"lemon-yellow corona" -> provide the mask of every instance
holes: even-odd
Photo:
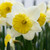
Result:
[[[40,13],[40,17],[39,17],[38,21],[41,27],[42,26],[43,26],[46,20],[46,15],[44,13]]]
[[[19,32],[20,33],[25,34],[30,30],[32,26],[32,21],[28,18],[30,17],[28,17],[24,14],[17,14],[19,15],[15,15],[15,17],[13,19],[13,23],[12,23],[15,30]]]
[[[10,41],[11,37],[8,33],[5,38],[5,45],[6,47],[9,41]]]
[[[12,6],[13,4],[9,2],[3,2],[0,6],[0,13],[2,17],[6,17],[6,14],[10,12],[11,12],[12,8]]]

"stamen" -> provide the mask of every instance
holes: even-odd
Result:
[[[10,11],[10,8],[8,7],[5,9],[8,11]]]
[[[26,24],[28,22],[24,20],[23,19],[22,24]]]

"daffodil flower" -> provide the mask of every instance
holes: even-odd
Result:
[[[5,37],[5,42],[4,40],[5,46],[5,50],[6,50],[8,42],[10,43],[10,48],[13,48],[11,49],[15,50],[14,43],[13,42],[14,38],[12,38],[10,34],[11,34],[11,31],[8,27],[7,31],[7,35]]]
[[[48,2],[48,8],[46,12],[46,20],[49,24],[50,22],[50,2]]]
[[[21,5],[23,8],[23,5],[21,3],[17,2],[14,0],[0,0],[0,25],[6,25],[6,22],[4,21],[8,20],[6,18],[8,13],[11,13],[13,7],[17,7],[18,3],[20,7]]]
[[[49,9],[46,13],[46,20],[49,24],[50,22],[50,11]]]
[[[50,2],[49,0],[47,7],[50,9]]]
[[[11,34],[11,37],[17,37],[21,35],[23,35],[24,38],[28,40],[32,40],[34,38],[35,32],[40,32],[42,30],[38,22],[37,21],[40,16],[40,11],[38,7],[33,7],[35,6],[31,7],[27,8],[27,9],[18,5],[17,7],[14,8],[16,9],[12,8],[13,12],[8,14],[7,15],[7,20],[8,18],[7,22],[12,26],[11,32],[10,36]]]
[[[8,28],[7,31],[7,36],[6,34],[4,42],[5,44],[5,50],[6,50],[8,42],[10,43],[10,49],[11,49],[15,50],[15,46],[14,43],[20,43],[18,44],[23,45],[21,41],[17,40],[14,39],[16,38],[12,38],[10,34],[11,34],[11,29]]]
[[[40,10],[40,16],[38,20],[37,20],[39,23],[41,27],[46,23],[46,16],[45,11],[46,13],[46,4],[44,3],[39,4],[38,6]]]

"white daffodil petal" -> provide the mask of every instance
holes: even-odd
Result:
[[[21,34],[17,32],[14,28],[11,28],[11,33],[12,33],[11,37],[14,37],[12,38],[20,36]]]
[[[39,8],[41,12],[45,13],[46,9],[46,4],[44,3],[42,3],[38,5]]]
[[[25,12],[25,8],[24,7],[21,3],[17,2],[18,3],[14,3],[14,5],[12,7],[12,12],[16,14],[20,13],[24,13]]]
[[[0,4],[4,2],[4,0],[0,0]]]
[[[7,50],[6,46],[5,49],[6,50]]]
[[[35,31],[34,33],[31,29],[27,34],[23,34],[23,37],[28,40],[33,40],[33,39],[35,35]]]
[[[46,13],[46,18],[50,18],[50,11],[49,9]]]
[[[50,20],[50,18],[46,18],[46,22],[49,22]]]
[[[0,20],[0,25],[1,25],[5,26],[6,24],[6,18],[1,17]]]
[[[38,19],[40,16],[40,11],[38,7],[37,6],[33,6],[29,8],[28,8],[26,12],[26,14],[29,18],[30,16],[30,19],[34,20],[38,20]]]
[[[16,0],[14,0],[4,0],[4,2],[12,2]]]
[[[37,31],[36,33],[37,37],[39,34]]]
[[[24,5],[20,2],[14,1],[14,5],[15,4],[19,6],[24,7]]]
[[[10,46],[13,46],[14,45],[13,40],[14,39],[10,39],[9,43],[10,41]]]
[[[6,15],[8,16],[6,17],[7,21],[6,22],[10,25],[12,26],[12,22],[14,15],[15,14],[10,13]]]
[[[46,13],[46,20],[47,22],[50,21],[50,11],[49,9]]]
[[[11,29],[9,27],[7,30],[7,34],[10,34],[11,36]]]
[[[22,3],[18,2],[15,0],[4,0],[4,2],[10,2],[14,4],[12,5],[16,4],[16,5],[24,7],[24,5]]]
[[[50,8],[50,0],[48,3],[48,8]]]
[[[42,30],[38,22],[34,21],[33,25],[31,29],[35,32],[41,32]]]

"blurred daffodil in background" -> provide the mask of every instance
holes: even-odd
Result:
[[[39,23],[41,27],[46,23],[46,12],[45,14],[46,10],[46,4],[44,3],[39,4],[38,6],[40,10],[40,16],[38,20],[37,20]]]
[[[14,42],[14,38],[12,38],[10,34],[11,34],[11,31],[8,27],[7,32],[7,36],[6,34],[4,42],[5,44],[5,50],[6,50],[8,42],[10,43],[10,47],[14,49],[12,50],[15,50],[14,44],[13,40]]]
[[[15,7],[12,8],[12,12],[8,14],[7,15],[8,20],[6,21],[12,26],[11,30],[11,34],[10,34],[12,38],[15,37],[19,37],[17,36],[23,35],[24,38],[28,40],[32,40],[34,38],[35,32],[40,32],[42,30],[38,22],[37,21],[40,16],[40,11],[38,7],[33,7],[35,6],[31,7],[27,8],[27,9],[23,7],[19,4],[18,3],[17,7],[13,8]]]
[[[12,9],[12,8],[17,6],[17,4],[21,4],[19,5],[23,6],[21,3],[17,2],[14,0],[1,0],[0,3],[0,25],[6,25],[7,20],[6,17],[7,19],[7,14],[10,13],[11,13]]]
[[[11,29],[9,28],[7,28],[7,36],[6,34],[4,42],[5,44],[5,50],[7,49],[7,44],[10,43],[10,48],[14,50],[15,50],[15,45],[13,44],[18,43],[20,43],[18,44],[23,45],[21,41],[17,40],[16,41],[14,36],[12,39],[11,34]]]
[[[47,8],[48,6],[46,13],[46,20],[49,24],[50,22],[50,2],[48,2]]]

